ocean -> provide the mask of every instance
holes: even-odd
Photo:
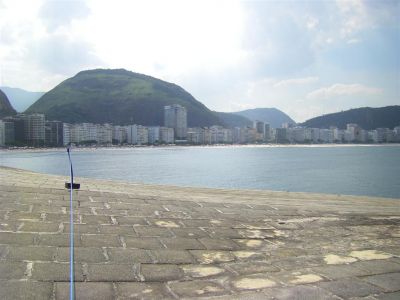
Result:
[[[145,183],[216,188],[272,190],[374,196],[400,198],[400,145],[364,146],[328,146],[229,146],[197,147],[161,147],[73,149],[72,154],[75,176]],[[69,175],[67,151],[55,150],[38,151],[4,150],[0,152],[0,165],[25,169],[48,174]]]

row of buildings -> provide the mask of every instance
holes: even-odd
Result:
[[[368,131],[355,124],[347,124],[347,128],[343,130],[334,127],[327,129],[296,127],[291,124],[283,124],[281,128],[273,128],[267,123],[254,120],[253,127],[245,127],[225,128],[221,126],[201,127],[187,127],[187,112],[185,107],[176,104],[164,107],[164,126],[153,126],[147,127],[135,124],[122,126],[109,124],[95,124],[89,123],[71,124],[58,121],[47,121],[43,114],[18,115],[4,118],[0,121],[0,146],[8,146],[59,147],[72,144],[83,145],[109,145],[114,144],[121,145],[126,144],[137,145],[160,144],[223,144],[281,143],[381,143],[400,142],[400,126],[393,129],[383,128]]]

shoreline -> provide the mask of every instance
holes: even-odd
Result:
[[[129,145],[117,146],[71,147],[74,151],[117,150],[127,150],[150,149],[169,149],[202,148],[208,149],[209,148],[215,149],[216,148],[323,148],[368,147],[400,147],[400,143],[386,143],[382,144],[268,144],[230,145],[221,144],[207,145],[162,145],[156,146],[152,145],[146,146]],[[24,147],[16,147],[14,148],[0,148],[0,153],[3,152],[64,152],[67,147],[30,148]]]

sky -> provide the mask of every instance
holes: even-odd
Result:
[[[48,91],[64,80],[83,70],[98,68],[121,68],[153,76],[179,85],[212,110],[229,112],[260,107],[274,107],[282,110],[298,122],[323,114],[365,106],[376,107],[400,104],[400,0],[363,1],[359,0],[334,1],[188,0],[0,0],[0,86],[18,87],[31,91]]]

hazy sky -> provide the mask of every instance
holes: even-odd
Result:
[[[363,106],[400,105],[400,1],[362,1],[358,0],[336,1],[288,1],[184,0],[180,1],[162,0],[157,1],[81,0],[62,1],[52,0],[0,0],[0,85],[23,88],[32,91],[47,91],[65,79],[84,69],[97,68],[122,68],[154,76],[180,85],[211,109],[221,111],[234,111],[258,107],[275,107],[284,111],[298,122],[318,115]]]

